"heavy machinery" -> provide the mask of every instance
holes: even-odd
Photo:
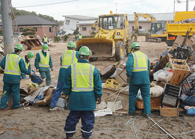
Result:
[[[150,22],[152,23],[151,26],[151,36],[147,38],[147,40],[161,42],[162,39],[163,41],[165,37],[166,39],[166,34],[164,30],[165,26],[165,23],[161,21],[156,21],[155,17],[152,16],[152,15],[145,13],[138,13],[134,12],[134,16],[135,28],[135,36],[134,40],[136,43],[139,31],[138,28],[139,30],[139,25],[138,18],[141,17],[145,18],[146,19]]]
[[[124,60],[126,52],[127,50],[127,53],[130,53],[130,36],[128,20],[128,14],[113,14],[111,10],[110,14],[102,15],[99,16],[98,22],[98,26],[97,28],[98,32],[95,36],[94,38],[84,38],[80,40],[76,43],[76,45],[79,49],[80,46],[88,46],[89,48],[92,52],[91,58],[105,57],[109,58],[114,57],[117,61],[122,60]]]

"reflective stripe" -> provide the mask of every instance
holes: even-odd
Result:
[[[71,63],[70,65],[63,65],[64,56],[64,52],[62,55],[62,59],[63,57],[62,62],[62,66],[60,67],[68,68],[72,63],[73,65],[75,53],[75,50],[73,50]]]
[[[138,61],[136,53],[133,53],[134,57],[135,57],[135,61],[136,67],[133,68],[133,70],[137,70],[138,69],[143,70],[147,70],[148,68],[147,69],[148,66],[147,64],[147,67],[138,67]],[[147,56],[145,54],[146,64],[148,63],[147,60]]]
[[[75,133],[77,131],[64,131],[67,133]]]
[[[19,56],[17,59],[15,65],[15,70],[14,71],[10,70],[8,70],[8,66],[9,60],[8,62],[10,54],[9,53],[6,57],[6,67],[4,71],[6,72],[15,73],[22,73],[18,71],[17,72],[18,65],[20,58]]]
[[[40,55],[41,64],[38,65],[40,66],[47,67],[45,66],[49,67],[49,64],[44,65],[43,62],[43,56],[42,52],[39,53]],[[48,53],[46,56],[47,58]]]
[[[81,130],[82,132],[87,133],[91,133],[92,131],[93,130],[89,131],[84,131],[82,128]]]
[[[76,75],[76,64],[73,64],[73,73],[72,71],[73,75],[72,74],[73,78],[73,85],[72,90],[79,91],[92,91],[93,89],[92,85],[93,71],[93,67],[94,66],[90,65],[89,76],[89,88],[80,88],[76,87],[77,80]]]

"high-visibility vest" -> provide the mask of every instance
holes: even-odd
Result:
[[[8,54],[6,55],[5,66],[4,73],[6,74],[17,75],[21,75],[21,71],[19,66],[19,62],[21,58],[22,57],[17,56],[19,55],[13,54]]]
[[[134,61],[134,65],[133,72],[143,71],[147,71],[148,69],[148,59],[147,55],[146,55],[143,53],[139,51],[137,51],[131,54],[133,54]]]
[[[44,36],[44,42],[48,42],[48,38],[47,37],[45,38]]]
[[[47,53],[46,57],[44,56],[42,52],[39,52],[40,57],[39,66],[40,67],[49,67],[49,53]]]
[[[78,58],[77,60],[76,55],[76,51],[74,50],[67,50],[67,51],[63,53],[61,57],[62,61],[62,65],[61,68],[67,68],[72,64],[77,63]]]
[[[94,89],[94,81],[93,76],[94,70],[94,66],[88,63],[76,63],[71,65],[71,73],[72,87],[72,91],[78,92],[83,91],[93,91]]]
[[[28,71],[28,68],[30,64],[30,61],[28,64],[26,61],[25,55],[23,58],[25,65],[25,66]]]
[[[82,39],[82,35],[79,35],[79,39]]]

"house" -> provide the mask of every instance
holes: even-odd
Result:
[[[95,17],[92,17],[77,15],[65,15],[63,16],[64,18],[63,32],[64,31],[66,32],[66,34],[73,33],[74,31],[77,27],[77,23],[79,23],[81,21],[89,22],[93,21],[93,22],[99,18]]]
[[[93,28],[93,24],[95,20],[91,21],[80,21],[77,23],[77,27],[79,27],[81,34],[85,36],[86,35],[90,35],[91,31],[96,31],[96,28]],[[151,15],[156,18],[157,21],[164,21],[166,22],[168,20],[172,22],[173,21],[174,21],[173,13],[155,13],[151,14]],[[144,17],[139,17],[138,20],[139,24],[139,28],[140,30],[144,30],[147,31],[151,29],[151,22],[147,21],[147,19],[142,18]],[[132,30],[133,32],[135,27],[134,18],[134,14],[129,14],[128,17],[129,25],[129,29],[131,33]],[[97,23],[96,26],[97,28]]]
[[[44,34],[46,34],[48,38],[52,37],[56,35],[56,28],[58,25],[57,23],[53,22],[50,21],[39,17],[34,15],[21,15],[16,17],[16,21],[18,28],[18,32],[23,32],[23,29],[26,28],[33,28],[35,31],[35,35],[38,35],[42,38]],[[2,29],[2,23],[0,26]]]

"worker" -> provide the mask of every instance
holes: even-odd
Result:
[[[78,41],[82,39],[82,37],[81,33],[79,33],[78,40]]]
[[[128,56],[128,59],[126,63],[127,79],[130,85],[129,86],[129,114],[134,114],[135,110],[136,96],[138,92],[139,88],[144,102],[144,111],[147,116],[151,113],[150,94],[150,86],[149,73],[148,71],[150,67],[150,62],[147,56],[148,55],[146,55],[140,51],[140,45],[136,42],[134,42],[131,46],[131,51],[134,53],[130,53]]]
[[[9,99],[10,94],[12,93],[13,97],[13,104],[12,108],[19,108],[20,104],[20,80],[21,72],[22,72],[29,75],[34,75],[30,71],[25,68],[25,64],[24,61],[19,55],[22,51],[23,50],[23,46],[21,44],[17,44],[14,48],[15,52],[6,55],[1,62],[1,66],[3,70],[4,68],[4,72],[3,83],[4,81],[3,90],[3,95],[1,99],[0,109],[4,109],[6,108],[6,104]]]
[[[32,52],[28,52],[27,55],[24,56],[23,59],[25,63],[26,69],[30,71],[31,71],[31,67],[30,60],[33,59],[34,55],[34,53]],[[21,78],[23,79],[27,78],[26,77],[25,73],[22,73],[21,71]]]
[[[47,44],[48,45],[49,40],[46,35],[45,33],[44,36],[42,40],[43,45],[44,44]]]
[[[97,68],[90,64],[89,65],[89,60],[91,52],[88,47],[84,46],[82,47],[81,47],[78,53],[78,62],[69,66],[66,72],[65,77],[65,83],[63,87],[63,92],[66,96],[66,102],[69,104],[68,107],[70,111],[69,115],[67,116],[66,123],[64,129],[66,133],[66,138],[71,138],[76,131],[76,125],[79,121],[80,117],[81,118],[82,124],[81,130],[82,134],[82,138],[87,139],[91,136],[94,125],[95,120],[94,113],[94,109],[96,109],[96,100],[98,104],[101,103],[102,89],[102,85],[100,75],[97,69]]]
[[[36,54],[35,64],[36,70],[36,72],[39,72],[41,76],[42,79],[45,79],[46,77],[46,84],[48,87],[51,83],[51,79],[50,70],[50,67],[52,72],[53,70],[53,64],[50,54],[48,52],[48,46],[49,45],[45,44],[43,45],[42,46],[42,51]]]
[[[71,41],[67,44],[67,48],[68,50],[64,52],[60,58],[60,63],[61,67],[59,72],[57,88],[52,97],[50,105],[50,109],[48,110],[54,110],[55,108],[55,106],[61,94],[62,90],[63,83],[65,79],[65,75],[66,71],[70,65],[76,63],[78,60],[78,51],[75,51],[76,45]]]

